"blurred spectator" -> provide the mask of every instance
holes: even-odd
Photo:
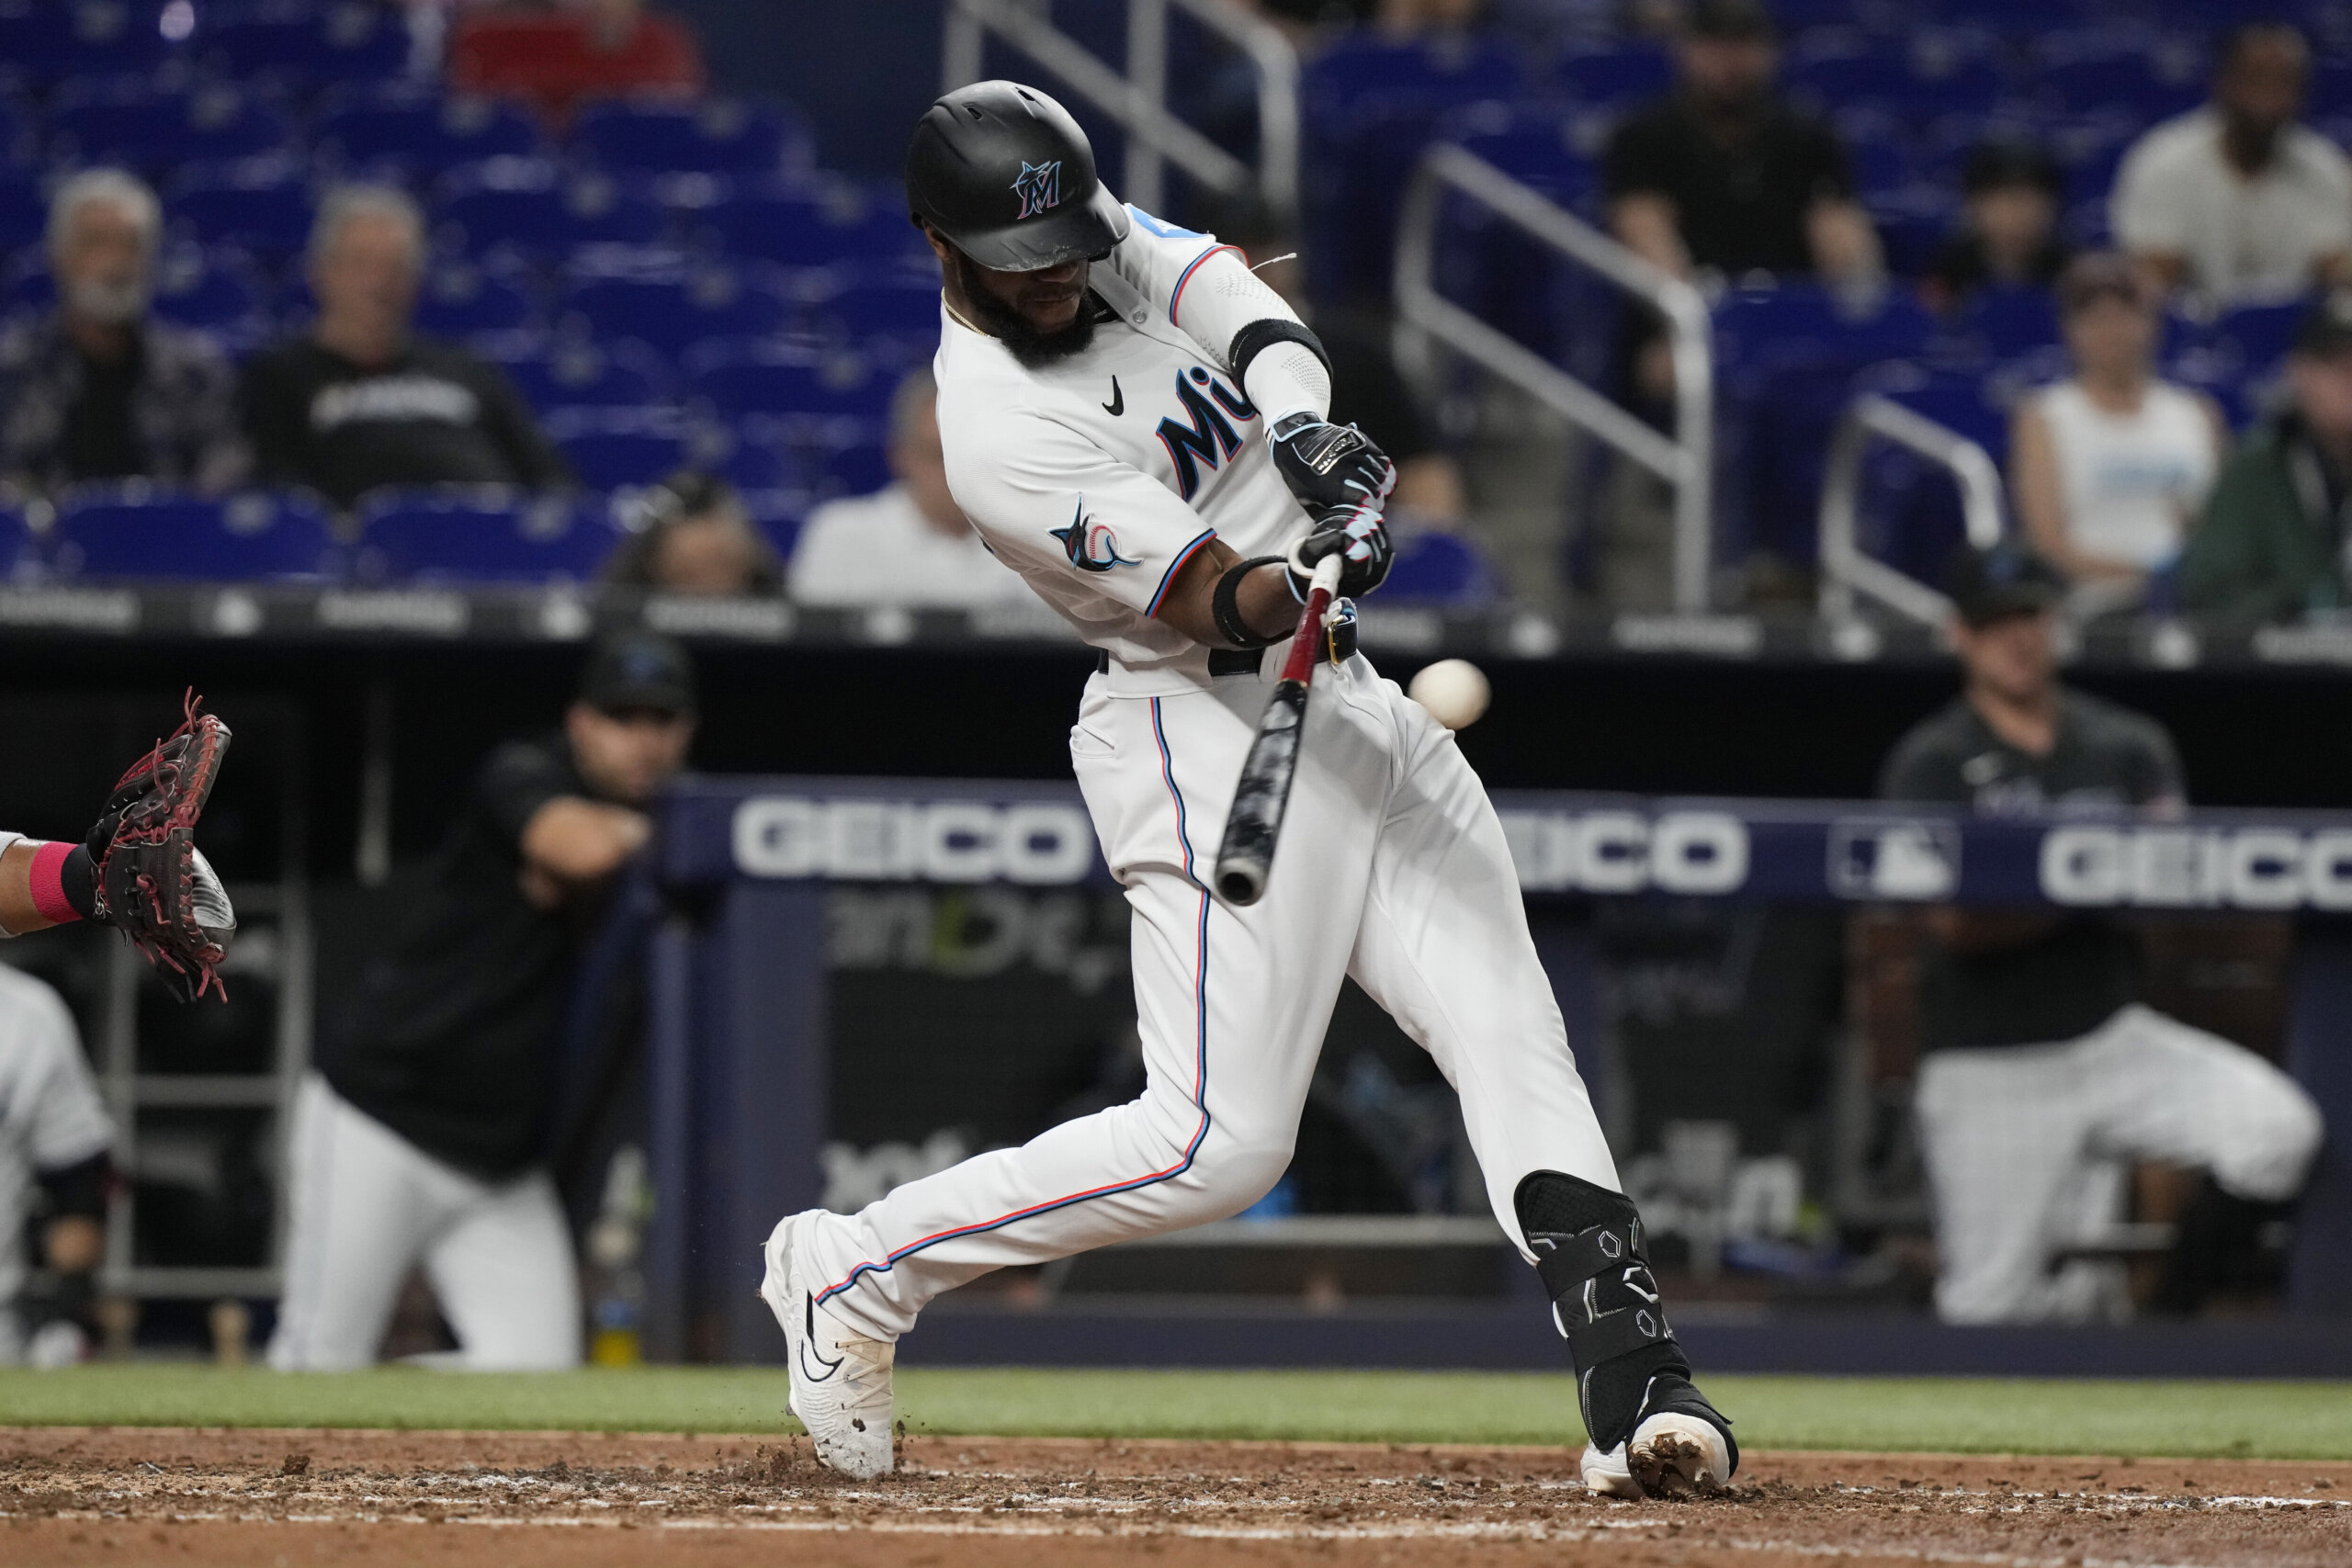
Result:
[[[2075,374],[2020,404],[2013,422],[2011,477],[2018,511],[2032,547],[2073,581],[2137,585],[2177,557],[2189,523],[2203,503],[2227,441],[2226,424],[2210,398],[2155,378],[2152,361],[2161,324],[2156,304],[2133,264],[2111,253],[2081,256],[2067,269],[2059,286],[2064,331]]]
[[[675,17],[650,12],[643,0],[571,0],[555,8],[520,6],[478,11],[460,18],[448,52],[448,76],[462,91],[522,99],[535,106],[551,127],[560,130],[582,104],[601,98],[665,96],[690,97],[699,93],[706,80],[698,45],[690,27]]]
[[[18,970],[0,964],[0,1367],[27,1360],[51,1366],[81,1359],[88,1342],[82,1320],[89,1304],[93,1276],[102,1258],[112,1130],[67,1005],[50,986]],[[36,1212],[41,1214],[40,1257],[52,1273],[52,1283],[38,1297],[28,1292],[22,1240]],[[0,833],[0,845],[16,837]]]
[[[2120,1220],[2125,1161],[2148,1158],[2206,1168],[2216,1187],[2202,1202],[2246,1230],[2299,1189],[2322,1138],[2320,1112],[2293,1080],[2255,1054],[2142,1006],[2143,957],[2134,932],[2101,913],[1934,909],[1917,988],[1922,1060],[1915,1101],[1937,1218],[1939,1314],[1960,1323],[2098,1319],[2129,1310],[2115,1266],[2057,1259],[2064,1247]],[[2014,544],[1960,554],[1948,584],[1958,613],[1950,631],[1964,669],[1964,694],[1901,739],[1881,774],[1881,796],[2008,816],[2123,807],[2161,818],[2183,808],[2182,775],[2171,739],[2149,719],[2058,683],[2054,608],[2064,585],[2051,568]],[[2170,1305],[2194,1308],[2201,1282],[2177,1277]]]
[[[250,460],[234,416],[233,367],[211,339],[149,317],[161,224],[161,206],[148,186],[119,170],[94,168],[62,183],[49,207],[47,250],[58,303],[49,315],[13,326],[0,339],[0,480],[18,494],[41,494],[79,480],[138,478],[211,491],[224,490],[243,478]]]
[[[1758,271],[1780,275],[1816,274],[1827,281],[1851,283],[1877,277],[1883,268],[1875,231],[1857,201],[1845,152],[1829,128],[1786,107],[1774,87],[1780,61],[1777,27],[1759,0],[1695,0],[1676,51],[1680,84],[1670,96],[1633,115],[1614,132],[1604,158],[1610,226],[1622,243],[1678,276],[1703,269],[1732,276]]]
[[[372,488],[450,482],[555,488],[570,483],[570,470],[539,430],[527,405],[502,372],[460,347],[412,336],[411,323],[425,255],[423,218],[408,196],[390,187],[352,186],[331,192],[321,209],[308,253],[308,276],[319,310],[309,335],[269,351],[247,366],[243,390],[244,418],[261,478],[276,483],[310,486],[346,508]]]
[[[2299,29],[2278,22],[2257,22],[2233,28],[2222,42],[2211,105],[2157,126],[2135,143],[2120,165],[2111,202],[2110,226],[2120,244],[2137,258],[2164,288],[2192,287],[2226,304],[2290,297],[2313,287],[2347,281],[2347,259],[2352,259],[2352,165],[2328,139],[2299,123],[2312,65],[2309,47]]]
[[[1330,416],[1335,423],[1357,425],[1390,457],[1398,473],[1391,507],[1404,509],[1423,521],[1446,527],[1461,522],[1467,508],[1462,468],[1441,445],[1439,433],[1396,367],[1389,334],[1378,324],[1361,321],[1343,313],[1316,311],[1306,292],[1307,270],[1297,242],[1252,214],[1220,226],[1219,238],[1240,247],[1255,263],[1256,275],[1274,289],[1310,324],[1329,354],[1332,383]]]
[[[2178,568],[2178,592],[2183,608],[2240,623],[2289,620],[2312,612],[2340,613],[2352,604],[2352,563],[2344,551],[2352,518],[2352,292],[2338,291],[2313,306],[2299,326],[2287,364],[2288,406],[2252,433],[2222,468]]]
[[[1482,22],[1487,0],[1376,0],[1372,11],[1379,28],[1394,36],[1417,37],[1468,30]]]
[[[323,1039],[317,1069],[302,1083],[289,1142],[288,1284],[268,1359],[279,1371],[344,1370],[373,1362],[405,1276],[421,1262],[459,1343],[458,1362],[470,1369],[558,1369],[579,1363],[582,1324],[570,1232],[540,1146],[551,1088],[547,1080],[577,987],[580,954],[605,913],[616,876],[650,837],[650,804],[682,767],[696,725],[694,672],[685,650],[665,637],[636,632],[597,645],[560,732],[507,743],[492,755],[435,863],[421,907],[365,977],[359,1006]]]
[[[1971,150],[1963,168],[1964,211],[1962,226],[1940,246],[1924,282],[1923,293],[1931,309],[1951,310],[1980,288],[2046,288],[2053,284],[2068,260],[2067,249],[2056,231],[2063,176],[2053,159],[2042,148],[2019,141],[1986,141]]]
[[[789,587],[792,597],[804,604],[837,606],[962,607],[1034,602],[1024,578],[1000,567],[957,506],[948,489],[936,416],[936,387],[927,368],[905,378],[893,397],[888,459],[895,481],[875,494],[830,502],[811,514],[800,532],[790,562]]]
[[[735,491],[722,479],[689,468],[673,475],[644,494],[645,525],[617,549],[604,569],[604,581],[613,585],[676,593],[714,596],[775,595],[783,591],[783,567],[773,547],[753,525]]]

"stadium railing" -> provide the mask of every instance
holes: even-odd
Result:
[[[1825,615],[1834,620],[1850,619],[1858,592],[1924,625],[1941,626],[1951,611],[1943,594],[1863,553],[1859,543],[1859,509],[1865,454],[1873,442],[1893,442],[1948,471],[1960,490],[1968,539],[1981,547],[1996,543],[2004,534],[2002,477],[1991,456],[1976,442],[1883,396],[1869,393],[1850,404],[1832,438],[1819,511],[1820,605]]]
[[[1040,12],[1003,0],[950,0],[943,39],[943,91],[983,79],[985,45],[990,35],[1019,50],[1052,72],[1086,103],[1118,124],[1128,139],[1123,182],[1126,199],[1155,211],[1163,200],[1162,162],[1170,163],[1220,196],[1255,195],[1274,213],[1286,219],[1297,210],[1300,131],[1297,55],[1280,29],[1227,0],[1127,0],[1127,64],[1123,73],[1052,24]],[[1258,76],[1259,163],[1256,170],[1170,112],[1167,107],[1167,14],[1171,5],[1240,49]]]
[[[1394,288],[1403,359],[1417,358],[1422,333],[1548,405],[1575,425],[1663,479],[1674,488],[1674,597],[1677,609],[1695,613],[1707,608],[1713,526],[1714,397],[1711,321],[1705,301],[1694,288],[1658,268],[1546,197],[1458,146],[1438,145],[1426,152],[1405,201],[1396,255]],[[1674,361],[1677,410],[1674,435],[1665,435],[1592,386],[1544,359],[1440,293],[1433,277],[1442,200],[1449,190],[1480,203],[1556,252],[1653,307],[1665,321]]]

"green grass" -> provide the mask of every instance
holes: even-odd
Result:
[[[1750,1448],[2352,1459],[2352,1386],[2346,1383],[1715,1377],[1708,1384]],[[783,1413],[786,1380],[779,1371],[694,1368],[545,1374],[451,1374],[401,1368],[343,1375],[284,1375],[172,1364],[128,1364],[51,1372],[0,1371],[0,1425],[359,1427],[764,1432],[797,1429]],[[909,1369],[899,1375],[899,1409],[919,1431],[986,1434],[1508,1443],[1566,1442],[1577,1437],[1572,1386],[1566,1375],[1387,1372],[1077,1371]]]

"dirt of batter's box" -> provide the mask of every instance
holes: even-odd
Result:
[[[823,1472],[794,1439],[560,1433],[0,1428],[0,1561],[14,1568],[161,1562],[278,1568],[335,1562],[565,1568],[828,1562],[874,1568],[1005,1568],[1143,1562],[1163,1564],[1480,1564],[1607,1568],[1815,1568],[1828,1554],[1859,1568],[1973,1558],[2024,1564],[2137,1564],[2337,1568],[2352,1562],[2352,1463],[1770,1452],[1750,1454],[1729,1498],[1610,1503],[1584,1493],[1566,1449],[910,1437],[899,1474],[858,1484]]]

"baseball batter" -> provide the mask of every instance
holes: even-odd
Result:
[[[919,121],[907,164],[910,205],[943,265],[943,341],[935,364],[949,485],[989,548],[1099,650],[1070,749],[1105,855],[1133,908],[1134,982],[1149,1078],[1142,1098],[901,1187],[853,1216],[813,1211],[784,1219],[768,1239],[763,1291],[789,1338],[792,1404],[827,1463],[859,1477],[892,1468],[892,1348],[933,1297],[987,1271],[1225,1218],[1250,1205],[1282,1176],[1339,986],[1351,975],[1428,1050],[1458,1092],[1495,1213],[1541,1273],[1578,1373],[1588,1485],[1619,1495],[1723,1486],[1737,1464],[1728,1423],[1701,1395],[1664,1316],[1634,1206],[1623,1196],[1528,931],[1513,869],[1495,812],[1449,734],[1353,651],[1351,621],[1334,626],[1268,891],[1247,909],[1211,895],[1208,865],[1312,565],[1340,555],[1343,594],[1376,590],[1391,558],[1382,512],[1394,469],[1360,434],[1327,423],[1329,380],[1317,340],[1230,248],[1122,206],[1099,184],[1087,139],[1059,105],[1034,88],[993,81],[946,95]]]

